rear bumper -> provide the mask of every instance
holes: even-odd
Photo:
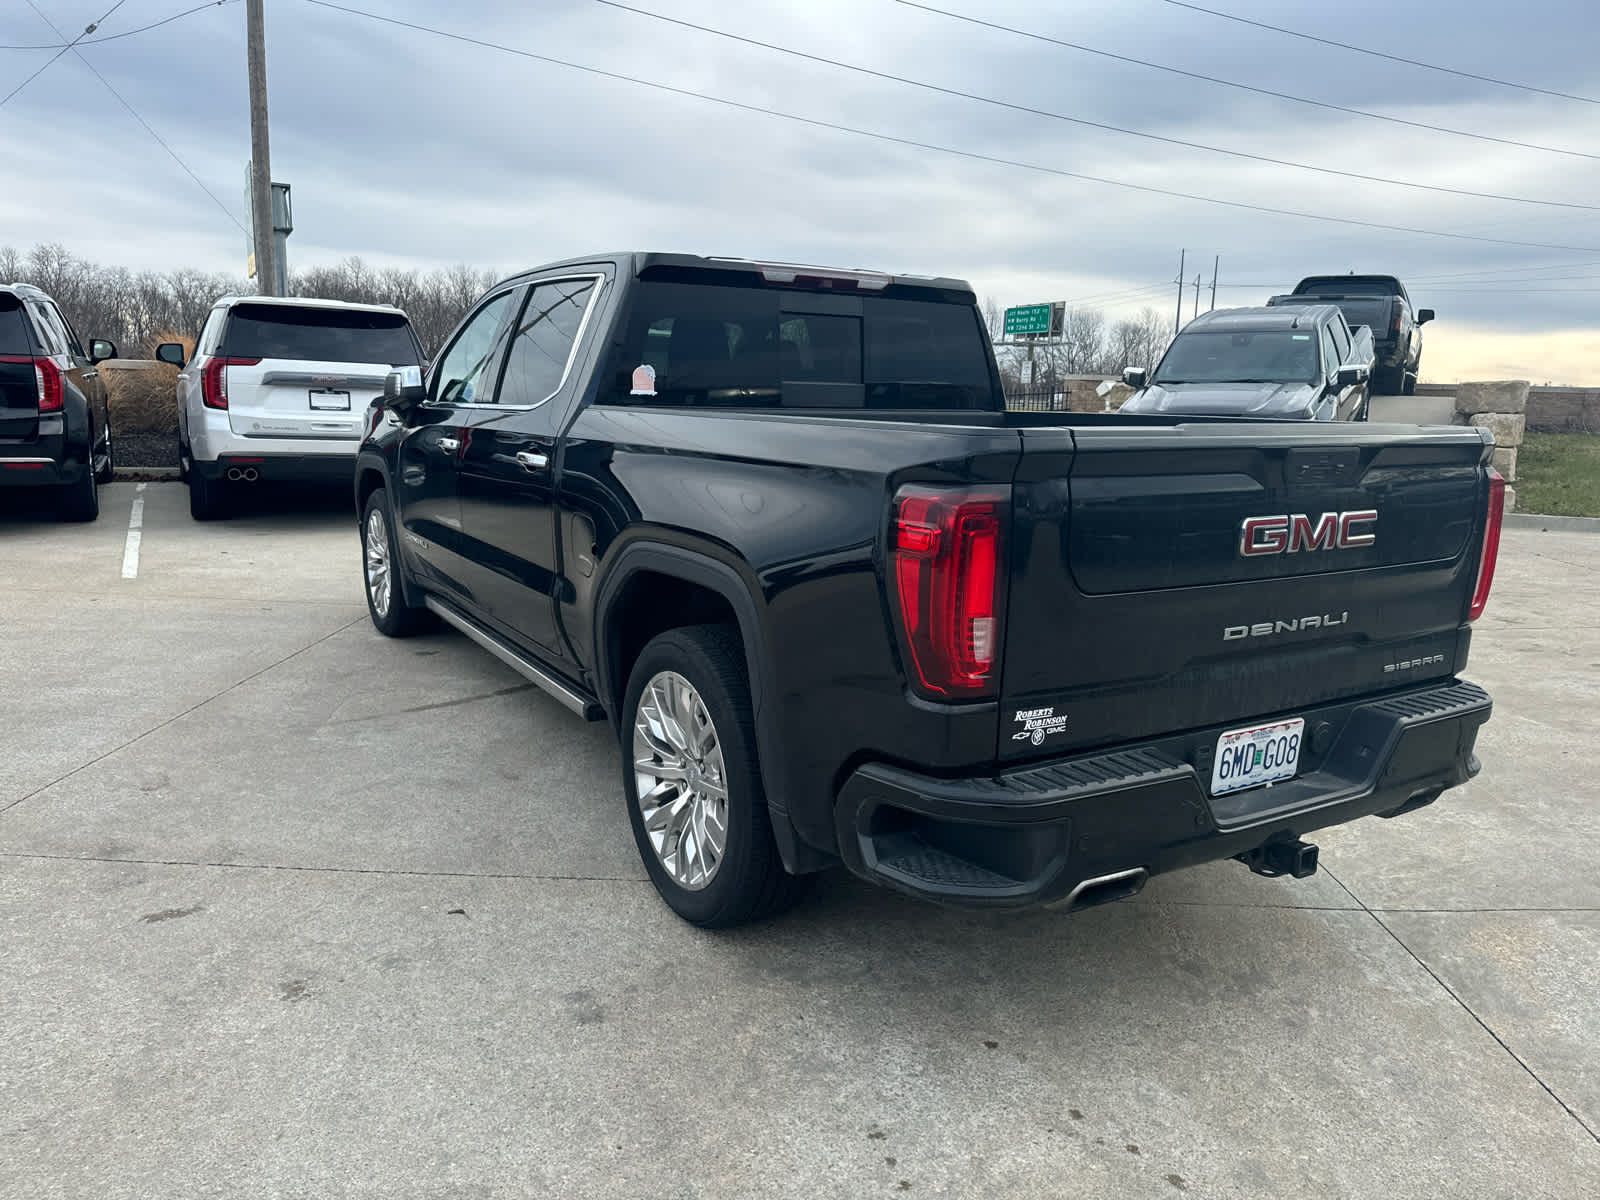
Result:
[[[841,857],[852,871],[870,880],[925,898],[974,906],[1020,907],[1077,897],[1084,884],[1107,879],[1135,880],[1129,889],[1095,887],[1096,900],[1134,892],[1146,876],[1248,852],[1268,842],[1375,814],[1393,816],[1422,806],[1478,773],[1474,738],[1493,710],[1489,695],[1471,683],[1453,681],[1365,703],[1335,705],[1294,714],[1306,719],[1300,774],[1291,781],[1215,798],[1209,795],[1211,746],[1227,726],[982,777],[938,779],[881,763],[861,766],[847,779],[837,799],[836,818]]]
[[[0,441],[0,488],[53,486],[80,483],[85,472],[91,470],[87,428],[78,405],[70,413],[46,415],[39,420],[38,436],[29,439]]]
[[[256,472],[256,479],[262,482],[320,483],[350,485],[354,479],[355,456],[353,449],[349,455],[230,455],[211,461],[194,460],[190,469],[210,480],[227,480],[233,470]]]

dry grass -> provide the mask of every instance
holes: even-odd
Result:
[[[119,434],[152,433],[174,433],[178,426],[175,392],[177,368],[162,364],[144,369],[102,369],[101,374],[106,384],[114,431]],[[177,342],[183,344],[186,358],[193,353],[193,337],[173,330],[163,330],[153,336],[152,345],[164,342]]]

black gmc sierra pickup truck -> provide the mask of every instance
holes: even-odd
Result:
[[[806,875],[833,864],[914,895],[969,905],[1079,907],[1134,894],[1151,874],[1233,856],[1262,874],[1310,875],[1317,851],[1300,836],[1357,817],[1411,812],[1478,772],[1473,743],[1492,702],[1460,673],[1494,573],[1503,493],[1483,430],[1149,415],[1008,413],[972,289],[956,281],[646,252],[575,259],[513,276],[482,297],[430,368],[395,371],[369,415],[355,473],[367,598],[376,628],[397,637],[445,620],[583,716],[615,727],[628,814],[647,870],[667,904],[695,924],[724,927],[781,909]]]
[[[1300,280],[1292,293],[1270,297],[1268,306],[1337,304],[1352,328],[1370,327],[1376,355],[1372,383],[1375,394],[1413,394],[1419,377],[1423,341],[1421,326],[1434,319],[1434,309],[1413,310],[1412,303],[1402,283],[1391,275],[1312,276]]]

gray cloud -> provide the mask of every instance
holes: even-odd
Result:
[[[297,0],[268,0],[275,175],[295,185],[294,262],[360,255],[376,263],[522,266],[592,249],[647,246],[963,275],[1004,303],[1053,298],[1166,308],[1181,246],[1209,283],[1212,255],[1221,254],[1223,283],[1219,301],[1251,303],[1313,270],[1394,270],[1447,320],[1507,331],[1591,327],[1600,252],[1521,249],[1252,213],[928,152],[785,122],[351,17]],[[507,0],[353,0],[354,6],[646,79],[921,141],[1154,187],[1390,224],[1577,247],[1600,247],[1600,214],[1546,209],[1345,180],[1121,137],[860,77],[577,0],[515,5]],[[1191,81],[952,22],[883,0],[724,5],[705,0],[640,0],[641,7],[890,72],[1173,137],[1452,187],[1597,203],[1600,164],[1353,118]],[[244,251],[241,233],[69,54],[0,112],[0,155],[11,181],[0,193],[0,242],[58,241],[87,256],[132,267],[183,265],[238,272]],[[1437,124],[1598,153],[1595,106],[1535,96],[1316,47],[1146,0],[1059,6],[1000,0],[932,0],[946,7],[1185,68]],[[238,217],[249,154],[241,4],[84,52]],[[1418,9],[1364,0],[1313,10],[1249,0],[1217,0],[1218,7],[1413,56],[1600,96],[1583,4],[1456,3],[1447,22]],[[22,0],[0,0],[0,42],[49,40]],[[110,33],[168,15],[179,0],[130,0],[105,27]],[[37,52],[3,51],[0,80],[33,69]],[[71,29],[98,14],[80,3],[51,18]]]

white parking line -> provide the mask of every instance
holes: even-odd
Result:
[[[138,571],[140,543],[142,536],[142,520],[145,501],[143,495],[147,485],[143,482],[136,485],[136,495],[132,505],[121,574],[123,579],[136,579]]]

